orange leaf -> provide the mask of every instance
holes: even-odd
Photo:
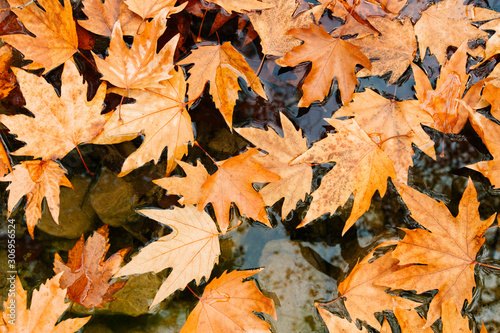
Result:
[[[14,75],[10,70],[10,61],[12,57],[12,49],[7,45],[3,45],[5,46],[0,47],[0,99],[7,97],[12,89],[14,88],[16,83],[16,79]]]
[[[342,333],[363,332],[367,332],[366,328],[362,327],[361,331],[358,330],[355,323],[350,321],[345,318],[341,318],[333,314],[329,311],[325,309],[320,306],[316,305],[316,306],[321,317],[325,323],[330,333]]]
[[[274,7],[274,6],[265,2],[262,2],[258,0],[206,0],[206,2],[213,3],[217,4],[230,14],[233,12],[243,13],[246,11],[262,10]]]
[[[9,171],[12,172],[11,162],[7,151],[5,147],[2,139],[0,137],[0,177],[2,177],[6,175]]]
[[[88,30],[98,35],[111,36],[115,23],[119,22],[124,35],[135,35],[143,20],[136,14],[131,11],[125,3],[124,0],[106,0],[104,3],[99,0],[84,0],[83,3],[84,7],[82,10],[89,19],[78,21],[79,25]]]
[[[126,282],[120,282],[109,284],[109,280],[119,269],[120,265],[130,248],[123,249],[117,252],[104,261],[104,259],[109,248],[108,237],[108,226],[104,225],[85,241],[83,234],[73,248],[69,251],[67,264],[64,263],[62,259],[57,253],[55,254],[54,269],[56,274],[64,272],[60,280],[61,288],[67,288],[67,297],[75,302],[88,308],[97,307],[102,307],[102,302],[109,302],[113,300],[112,295],[123,287]]]
[[[270,299],[265,297],[258,289],[254,281],[242,281],[259,272],[262,269],[235,271],[228,273],[225,272],[218,278],[213,279],[205,288],[204,292],[199,302],[190,314],[180,333],[203,332],[203,333],[220,332],[268,332],[270,325],[256,316],[253,312],[261,312],[269,314],[276,320],[276,315],[274,302]]]
[[[177,1],[178,0],[154,0],[150,1],[138,0],[125,0],[125,3],[131,11],[135,13],[144,19],[151,18],[157,16],[162,10],[166,14],[167,18],[172,14],[179,13],[186,7],[187,3],[182,4],[176,7],[174,7]]]
[[[442,333],[464,333],[473,332],[469,328],[469,321],[467,317],[463,318],[457,306],[452,299],[447,299],[442,305],[442,324],[443,326]]]

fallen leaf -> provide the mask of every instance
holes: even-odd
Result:
[[[223,8],[226,12],[230,14],[233,12],[241,13],[248,12],[256,10],[263,10],[274,7],[272,5],[267,3],[256,0],[203,0],[209,3],[214,3],[218,5]]]
[[[262,270],[257,268],[255,270],[235,271],[228,273],[226,271],[218,278],[214,278],[205,288],[204,292],[195,308],[191,312],[185,324],[180,331],[182,333],[201,332],[205,333],[216,332],[265,332],[269,331],[270,325],[255,315],[254,312],[259,312],[271,315],[275,320],[277,319],[274,302],[262,294],[257,287],[254,281],[243,281]]]
[[[60,186],[64,186],[73,188],[70,182],[65,176],[66,171],[61,168],[58,163],[51,161],[46,161],[36,160],[34,161],[24,161],[19,164],[14,166],[13,172],[0,179],[0,181],[9,181],[12,183],[6,188],[10,192],[8,202],[8,217],[12,212],[18,203],[24,195],[27,195],[27,200],[25,212],[28,229],[30,235],[34,240],[34,228],[41,216],[42,212],[42,201],[45,196],[47,205],[54,220],[58,223],[59,211],[59,200]]]
[[[481,30],[490,30],[495,31],[494,35],[490,36],[486,42],[486,46],[484,52],[483,60],[479,64],[475,65],[478,66],[488,60],[492,57],[500,52],[500,33],[499,35],[500,27],[500,19],[495,19],[480,26]]]
[[[133,45],[129,48],[123,39],[123,34],[120,22],[116,22],[112,33],[110,45],[108,49],[108,55],[104,60],[94,55],[98,70],[103,74],[102,80],[105,80],[117,87],[129,90],[133,89],[162,88],[161,81],[168,79],[172,76],[170,72],[173,68],[173,57],[176,46],[179,39],[179,35],[174,36],[157,54],[157,44],[156,42],[166,29],[166,20],[167,10],[163,10],[150,22],[144,22],[145,27],[142,33],[134,38]]]
[[[305,200],[306,194],[310,192],[313,173],[312,168],[308,163],[289,165],[291,161],[306,151],[307,151],[307,140],[302,135],[302,130],[296,130],[293,124],[287,117],[280,113],[280,118],[283,131],[283,138],[275,131],[252,128],[242,128],[235,130],[240,134],[259,148],[269,153],[264,156],[255,156],[254,161],[258,163],[266,169],[280,176],[280,180],[272,182],[259,191],[267,206],[271,206],[277,201],[284,197],[284,201],[281,212],[282,219],[284,218],[295,208],[298,201]]]
[[[259,79],[240,53],[232,46],[229,41],[221,45],[205,45],[193,50],[189,56],[179,62],[178,65],[187,65],[193,63],[195,64],[190,70],[190,75],[187,81],[190,89],[188,93],[191,105],[202,93],[207,82],[210,81],[210,93],[216,106],[219,110],[224,118],[228,126],[232,129],[232,120],[234,107],[238,98],[239,85],[237,81],[239,77],[243,77],[251,88],[260,96],[267,99],[267,97]]]
[[[491,115],[497,119],[500,119],[500,100],[497,98],[500,94],[500,84],[499,80],[495,78],[491,81],[486,83],[482,92],[482,98],[486,100],[491,106],[490,113],[491,111]]]
[[[363,332],[367,332],[366,328],[362,327],[361,331],[357,328],[354,322],[350,322],[347,318],[341,318],[333,314],[329,311],[325,309],[320,306],[316,305],[316,306],[321,317],[325,323],[330,333],[342,333]]]
[[[452,299],[448,299],[442,303],[442,333],[464,333],[473,332],[469,328],[469,321],[467,317],[463,318],[460,312],[461,309],[458,309],[457,306]]]
[[[219,235],[214,222],[207,213],[198,211],[196,207],[187,204],[184,208],[175,207],[171,210],[149,209],[138,210],[138,212],[173,229],[173,232],[144,247],[130,262],[116,273],[114,277],[151,272],[157,273],[171,266],[171,272],[158,291],[152,303],[150,308],[158,304],[178,289],[183,288],[193,279],[199,284],[202,278],[209,278],[213,265],[218,262],[218,258],[220,254]]]
[[[144,140],[139,148],[127,157],[118,176],[123,176],[135,169],[152,160],[157,163],[165,147],[168,147],[167,158],[167,175],[176,167],[176,159],[180,159],[188,152],[188,143],[194,141],[191,119],[186,109],[184,101],[186,92],[186,86],[183,70],[172,71],[173,77],[161,82],[160,88],[135,89],[128,92],[121,89],[111,89],[110,92],[115,92],[135,99],[135,103],[122,105],[120,111],[115,110],[105,125],[101,134],[91,142],[97,144],[112,144],[130,140],[140,135],[144,135]]]
[[[11,90],[15,87],[16,81],[15,75],[10,71],[10,61],[12,57],[12,49],[7,45],[3,45],[5,46],[0,47],[0,100],[8,96]]]
[[[61,288],[67,289],[67,297],[73,301],[88,308],[98,307],[102,307],[102,303],[113,301],[113,294],[120,290],[124,286],[126,282],[109,283],[110,278],[118,271],[123,260],[130,248],[126,248],[119,251],[110,256],[106,261],[104,259],[109,248],[108,237],[109,233],[107,225],[104,225],[85,241],[83,234],[76,244],[68,253],[68,262],[65,264],[61,257],[55,253],[54,270],[56,274],[63,272],[60,282]]]
[[[335,166],[322,179],[320,187],[312,193],[313,200],[305,217],[298,227],[302,227],[318,217],[326,213],[332,213],[345,204],[351,195],[354,194],[354,200],[351,214],[345,224],[342,235],[369,209],[373,194],[378,190],[382,198],[387,188],[387,177],[396,178],[396,173],[392,161],[380,148],[376,143],[372,141],[353,119],[342,121],[334,119],[326,119],[338,132],[334,134],[330,134],[325,138],[313,144],[314,146],[294,160],[291,164],[306,163],[314,164],[321,163],[336,162]]]
[[[223,161],[217,162],[218,170],[207,179],[201,188],[202,196],[197,208],[201,211],[208,203],[212,203],[213,208],[222,234],[225,234],[229,225],[231,203],[234,202],[241,214],[258,221],[262,222],[270,227],[270,223],[267,217],[267,213],[265,209],[265,203],[261,195],[252,186],[253,183],[261,183],[277,181],[281,178],[272,172],[265,169],[259,164],[252,161],[252,157],[259,152],[255,147],[241,154]]]
[[[310,25],[315,23],[314,15],[318,13],[322,14],[324,10],[324,6],[314,6],[312,9],[295,14],[299,4],[296,0],[264,0],[263,2],[274,6],[269,9],[263,10],[259,13],[250,13],[249,17],[252,24],[261,39],[262,49],[263,54],[281,57],[291,50],[295,47],[301,44],[300,40],[286,33],[293,28],[305,28]]]
[[[401,333],[434,333],[433,329],[429,327],[423,328],[425,324],[426,320],[424,318],[420,317],[418,313],[414,310],[408,310],[401,308],[396,307],[393,311],[395,316],[398,321],[401,331]]]
[[[469,5],[465,5],[462,1],[456,0],[444,0],[427,8],[415,25],[415,31],[418,41],[421,55],[423,56],[429,47],[430,53],[435,55],[440,64],[444,64],[447,59],[446,54],[447,48],[450,46],[458,47],[467,42],[476,39],[487,38],[488,34],[472,25],[473,22],[490,20],[499,16],[499,12]],[[474,55],[478,55],[483,50],[473,51],[469,49],[466,51]]]
[[[121,28],[124,35],[136,35],[139,28],[142,22],[142,18],[130,10],[123,0],[105,0],[104,4],[101,0],[84,0],[82,10],[88,18],[87,20],[79,20],[78,23],[84,28],[98,35],[111,36],[115,23],[119,22]]]
[[[361,52],[365,54],[368,58],[372,59],[372,67],[371,71],[364,69],[357,74],[359,76],[382,75],[388,72],[392,72],[389,78],[388,84],[394,84],[406,70],[412,62],[415,57],[417,49],[417,44],[412,23],[409,18],[405,19],[402,24],[397,20],[392,20],[388,18],[378,17],[371,17],[367,19],[381,34],[377,36],[369,36],[359,39],[352,39],[351,42],[356,45],[361,47]]]
[[[409,100],[401,102],[387,99],[376,93],[370,89],[366,89],[365,92],[354,94],[354,101],[347,105],[341,107],[335,114],[336,117],[354,116],[356,121],[363,130],[367,133],[369,137],[376,139],[383,151],[392,159],[397,175],[397,180],[406,183],[408,178],[408,168],[413,165],[412,157],[414,154],[412,144],[414,144],[427,155],[435,159],[434,143],[423,129],[420,124],[431,125],[433,121],[432,117],[427,113],[420,109],[418,101]]]
[[[0,137],[0,177],[2,177],[6,175],[9,171],[12,172],[12,168],[10,158],[8,153],[5,147],[3,140]]]
[[[333,79],[337,78],[338,85],[341,95],[342,103],[346,104],[350,102],[357,82],[355,71],[357,63],[366,68],[371,69],[371,65],[369,59],[361,52],[359,47],[340,38],[331,37],[323,28],[312,24],[308,29],[292,29],[287,33],[296,38],[304,41],[304,43],[294,48],[282,58],[275,61],[279,66],[295,66],[303,62],[312,61],[312,66],[311,70],[307,75],[302,86],[303,95],[298,104],[299,107],[306,107],[315,101],[322,101],[325,97],[329,95]]]
[[[76,332],[90,320],[91,316],[79,318],[66,319],[58,323],[58,320],[65,312],[71,303],[64,303],[66,293],[66,289],[62,289],[59,285],[59,281],[61,274],[47,280],[44,284],[40,285],[39,290],[34,290],[31,297],[31,303],[28,310],[28,300],[27,293],[23,288],[21,282],[17,276],[15,279],[15,290],[4,304],[5,311],[1,314],[0,325],[1,329],[4,323],[5,332],[34,333],[42,332],[63,333]],[[15,304],[15,311],[14,322],[10,318],[8,308],[11,304]]]
[[[13,68],[26,101],[26,108],[34,114],[35,118],[24,115],[16,115],[12,116],[0,115],[0,121],[10,129],[11,133],[16,134],[18,140],[26,142],[28,144],[12,153],[12,155],[25,155],[39,157],[45,160],[62,158],[81,143],[86,143],[93,139],[101,130],[108,116],[101,115],[106,91],[106,84],[101,84],[92,100],[87,102],[87,83],[82,83],[83,78],[79,74],[75,65],[71,60],[65,63],[61,79],[60,98],[52,85],[43,78],[19,69]]]
[[[178,13],[182,11],[188,3],[186,3],[176,7],[174,7],[177,1],[178,0],[153,0],[149,1],[141,0],[124,0],[129,9],[144,19],[154,17],[158,15],[161,11],[165,11],[167,13],[163,15],[165,15],[168,17],[172,14]]]
[[[438,202],[416,190],[404,185],[399,185],[399,190],[403,199],[410,211],[412,217],[426,229],[403,229],[406,233],[404,240],[400,240],[392,256],[399,260],[401,265],[409,265],[378,279],[377,284],[397,289],[414,290],[419,293],[435,289],[439,290],[430,303],[425,327],[430,327],[441,315],[441,305],[450,298],[455,304],[461,306],[466,299],[471,300],[473,287],[475,287],[474,274],[475,256],[484,242],[483,234],[494,221],[495,215],[482,222],[479,217],[477,194],[470,178],[460,203],[458,216],[454,217],[442,202]]]
[[[41,0],[36,3],[28,0],[8,0],[12,10],[26,28],[37,37],[33,37],[24,34],[2,35],[1,38],[7,43],[11,45],[20,51],[28,58],[42,65],[45,69],[44,74],[70,59],[75,52],[78,52],[78,38],[76,32],[76,28],[72,13],[72,7],[69,0],[63,0],[64,6],[57,0]],[[20,6],[24,8],[15,8]]]

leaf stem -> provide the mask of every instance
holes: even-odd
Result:
[[[327,306],[332,304],[342,297],[342,295],[333,300],[327,303],[321,303],[317,302],[314,304],[317,304],[319,306]]]
[[[493,269],[500,270],[500,267],[490,265],[475,261],[476,264],[486,267]]]
[[[76,148],[76,149],[86,170],[91,176],[94,176],[95,174],[89,170],[87,166],[79,149],[77,145]]]
[[[217,165],[216,161],[204,150],[205,149],[201,147],[197,141],[193,141],[195,142],[193,144],[199,147],[211,160],[215,165]]]
[[[252,86],[255,80],[258,76],[259,75],[261,70],[262,70],[263,64],[267,55],[265,54],[264,54],[261,62],[256,72],[255,71],[255,75],[253,79],[252,80],[248,85],[250,87]]]
[[[190,285],[186,285],[186,287],[190,290],[192,294],[196,296],[200,301],[201,299],[202,298],[198,296],[189,286]]]

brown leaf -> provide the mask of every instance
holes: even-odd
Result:
[[[179,6],[174,7],[177,0],[153,0],[149,1],[139,0],[124,0],[129,9],[144,19],[151,18],[157,16],[162,10],[166,13],[167,18],[172,14],[179,13],[184,9],[187,4],[183,4]]]
[[[140,274],[152,271],[157,273],[171,266],[173,270],[158,291],[150,307],[154,306],[162,301],[178,289],[183,288],[193,279],[199,284],[203,277],[209,278],[213,265],[218,262],[218,258],[220,254],[219,235],[214,222],[207,213],[198,211],[196,207],[187,204],[184,208],[175,207],[171,210],[150,209],[138,210],[138,212],[171,228],[173,232],[144,247],[126,266],[122,267],[114,277],[136,274]]]
[[[58,274],[40,286],[39,290],[34,290],[31,297],[31,303],[28,310],[27,298],[27,293],[23,288],[21,282],[17,276],[15,279],[15,292],[10,295],[8,299],[4,304],[5,311],[1,314],[0,321],[0,329],[4,323],[6,332],[33,333],[43,332],[62,333],[76,332],[88,322],[91,317],[67,319],[57,323],[59,318],[64,314],[70,304],[64,302],[66,293],[66,289],[62,289],[59,285],[59,280],[62,274]],[[11,304],[15,304],[15,319],[11,320],[8,309]]]
[[[218,278],[213,279],[205,288],[204,292],[199,302],[190,314],[180,333],[203,332],[203,333],[220,332],[268,332],[270,325],[255,315],[254,312],[261,312],[269,314],[276,320],[276,315],[274,302],[270,299],[265,297],[258,289],[254,281],[243,281],[261,270],[261,269],[252,270],[225,272]]]
[[[0,47],[0,100],[8,96],[10,92],[15,86],[16,82],[16,78],[14,74],[10,70],[10,61],[12,57],[12,49],[7,45],[3,45],[5,46]]]
[[[197,208],[201,211],[208,203],[212,203],[218,223],[222,233],[225,234],[229,225],[230,217],[230,209],[232,201],[236,204],[241,214],[258,221],[262,222],[270,227],[270,223],[267,217],[267,213],[265,209],[265,203],[261,195],[253,188],[252,183],[261,183],[277,181],[281,178],[272,172],[265,169],[260,165],[251,160],[254,155],[259,152],[255,147],[241,154],[223,161],[217,162],[218,170],[207,179],[201,188],[202,196]]]
[[[6,175],[9,171],[12,172],[12,168],[10,158],[8,153],[4,145],[4,141],[0,138],[0,177],[2,177]]]
[[[381,197],[385,195],[388,177],[395,179],[396,175],[392,161],[380,148],[376,143],[372,141],[353,119],[342,121],[334,119],[326,119],[338,132],[334,134],[330,134],[324,139],[317,142],[307,151],[294,160],[291,164],[306,163],[315,164],[319,163],[336,162],[335,167],[323,177],[319,188],[312,193],[313,199],[305,217],[298,227],[304,226],[318,217],[326,213],[332,213],[345,204],[349,197],[354,193],[354,201],[352,210],[343,230],[343,234],[369,209],[373,194],[378,190]]]
[[[397,289],[415,290],[419,293],[435,289],[439,289],[430,304],[425,327],[430,327],[441,315],[441,306],[446,300],[450,299],[460,307],[466,299],[471,300],[473,287],[475,287],[474,272],[475,258],[484,241],[483,235],[487,228],[493,223],[495,215],[482,222],[479,217],[477,194],[470,178],[467,187],[460,202],[458,215],[454,217],[443,203],[436,201],[412,188],[402,185],[399,188],[402,197],[411,212],[411,216],[427,230],[421,229],[405,230],[406,234],[404,239],[399,242],[393,256],[400,261],[400,265],[409,265],[378,279],[377,284]]]
[[[371,69],[371,64],[367,57],[361,52],[359,47],[354,45],[339,38],[333,38],[323,28],[312,24],[308,29],[292,29],[287,33],[296,38],[303,40],[303,44],[296,47],[282,58],[275,61],[279,66],[295,66],[303,62],[312,61],[312,67],[304,82],[302,87],[303,95],[298,104],[299,107],[306,107],[315,101],[322,101],[325,97],[329,95],[333,79],[337,78],[339,89],[341,93],[342,102],[346,104],[350,102],[357,82],[355,71],[356,65],[359,64],[366,68]]]
[[[447,299],[442,305],[442,324],[443,326],[442,333],[464,333],[473,332],[469,328],[469,321],[467,317],[463,318],[457,306],[452,299]]]
[[[316,306],[321,317],[325,323],[330,333],[342,333],[363,332],[367,332],[366,328],[362,327],[361,331],[357,328],[354,322],[350,322],[347,318],[343,319],[333,314],[329,311],[325,309],[320,306],[316,305]]]
[[[29,59],[31,59],[40,64],[45,68],[45,73],[65,62],[72,57],[73,53],[78,52],[78,39],[72,13],[72,7],[69,0],[64,0],[64,6],[57,0],[42,0],[28,4],[29,0],[8,0],[13,12],[15,13],[26,28],[37,37],[32,37],[24,34],[6,35],[0,36],[3,40],[22,52]],[[22,9],[14,8],[19,6],[26,6]],[[38,4],[44,8],[41,9]]]
[[[54,270],[56,274],[64,272],[60,280],[61,288],[67,289],[67,298],[87,308],[102,307],[102,303],[113,301],[112,295],[123,287],[126,282],[109,283],[110,278],[118,271],[123,260],[130,248],[123,249],[110,256],[106,261],[104,259],[109,248],[108,237],[108,226],[104,225],[85,241],[83,234],[76,244],[68,253],[68,262],[65,264],[61,257],[55,253]]]
[[[44,78],[13,68],[26,101],[26,108],[34,114],[35,118],[24,115],[16,115],[12,116],[0,115],[0,121],[8,127],[12,133],[16,134],[18,139],[28,144],[12,153],[12,155],[27,155],[47,159],[60,159],[80,144],[88,142],[94,138],[101,130],[108,116],[101,115],[106,89],[106,84],[101,84],[92,100],[87,102],[87,83],[82,83],[83,78],[79,74],[75,65],[71,60],[65,64],[61,79],[60,98],[54,88]]]
[[[223,116],[228,126],[232,129],[232,119],[233,111],[238,96],[239,86],[237,82],[238,77],[243,77],[251,88],[260,96],[267,99],[267,97],[259,79],[240,53],[232,46],[229,41],[221,45],[205,45],[193,50],[189,56],[179,62],[178,65],[196,64],[190,70],[190,75],[187,81],[189,88],[189,98],[192,104],[202,93],[207,82],[210,81],[210,93],[216,106]]]
[[[0,181],[9,181],[12,183],[6,188],[10,192],[8,202],[8,215],[10,215],[23,196],[27,194],[27,202],[25,211],[26,221],[30,235],[34,240],[34,228],[41,216],[42,212],[41,204],[44,197],[46,198],[47,205],[54,220],[58,223],[59,211],[59,195],[60,191],[59,186],[64,186],[73,188],[70,182],[65,176],[66,172],[56,162],[36,160],[37,161],[24,161],[19,164],[14,166],[13,172],[0,179]]]

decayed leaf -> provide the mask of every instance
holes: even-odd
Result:
[[[59,97],[54,88],[44,78],[13,68],[26,101],[26,107],[34,114],[35,118],[24,115],[16,115],[12,116],[0,115],[0,121],[9,128],[11,132],[17,135],[18,139],[28,144],[12,153],[14,155],[27,155],[47,159],[60,159],[73,149],[79,144],[88,142],[96,136],[101,130],[107,117],[100,114],[106,92],[106,87],[104,83],[100,85],[92,101],[87,101],[87,83],[82,83],[83,78],[79,74],[75,65],[71,60],[65,63],[61,79],[62,84]]]
[[[262,10],[274,7],[273,5],[268,3],[257,0],[203,0],[209,3],[214,3],[218,5],[223,8],[226,12],[230,13],[235,12],[241,13],[257,10]]]
[[[314,15],[319,13],[322,14],[324,10],[324,6],[316,6],[309,10],[301,12],[295,15],[297,9],[300,4],[295,0],[265,0],[262,2],[275,6],[259,13],[253,13],[249,14],[250,21],[261,39],[262,47],[262,52],[267,55],[272,55],[281,57],[291,50],[295,47],[301,44],[300,40],[286,33],[293,28],[306,28],[307,26],[315,23]]]
[[[123,39],[123,33],[119,22],[116,22],[112,33],[110,45],[108,49],[108,55],[104,60],[95,55],[94,57],[98,69],[103,75],[102,80],[106,80],[117,87],[128,89],[162,88],[161,81],[168,79],[172,76],[169,72],[173,69],[173,57],[176,46],[179,39],[179,34],[172,38],[157,54],[157,40],[162,35],[166,28],[166,20],[167,10],[163,10],[150,22],[144,22],[145,27],[143,31],[140,35],[135,37],[131,48],[129,48]]]
[[[10,70],[10,61],[12,57],[12,49],[7,45],[3,45],[5,46],[0,47],[0,99],[7,97],[10,92],[14,87],[16,82],[16,79],[14,75]]]
[[[444,64],[446,60],[446,51],[449,46],[453,46],[457,47],[471,40],[489,37],[487,33],[477,28],[470,23],[475,22],[488,20],[499,17],[499,13],[495,11],[464,4],[462,0],[445,0],[431,6],[423,12],[421,17],[415,25],[415,30],[420,48],[421,58],[429,47],[430,52],[435,55],[440,64]],[[478,54],[469,49],[467,52],[471,53]],[[483,50],[479,49],[480,53]]]
[[[413,164],[412,157],[414,153],[412,144],[414,144],[430,157],[435,158],[434,143],[423,129],[420,124],[430,125],[434,122],[430,115],[419,108],[419,102],[414,100],[400,102],[384,98],[370,89],[366,89],[366,91],[358,94],[354,94],[354,101],[338,110],[335,114],[336,117],[355,116],[356,121],[363,130],[372,138],[376,137],[382,150],[392,159],[396,171],[398,175],[397,179],[402,182],[406,183],[408,175],[408,168]]]
[[[296,130],[294,126],[287,117],[280,113],[280,118],[283,130],[283,138],[274,131],[269,130],[265,131],[260,129],[252,128],[243,128],[237,129],[238,133],[254,144],[259,148],[269,153],[264,156],[256,156],[254,160],[266,169],[271,171],[281,177],[281,180],[275,181],[269,184],[259,191],[267,206],[271,206],[277,201],[284,197],[284,202],[282,208],[282,218],[286,217],[291,210],[295,209],[297,201],[305,199],[305,195],[310,192],[312,177],[312,167],[307,163],[292,165],[288,165],[291,161],[306,151],[307,151],[307,139],[303,138],[301,130]]]
[[[0,177],[2,177],[6,175],[9,171],[12,172],[12,168],[10,159],[7,151],[6,150],[2,139],[0,137]]]
[[[175,207],[171,210],[149,209],[139,210],[138,212],[173,229],[172,233],[159,239],[143,248],[126,266],[122,267],[114,277],[136,274],[140,274],[152,271],[157,273],[171,266],[173,270],[160,288],[153,301],[151,307],[161,302],[179,288],[184,288],[193,278],[198,284],[203,277],[208,278],[220,254],[220,249],[218,237],[219,233],[214,222],[207,213],[198,211],[196,207],[187,204],[184,208]]]
[[[371,72],[365,69],[359,72],[357,76],[383,75],[388,72],[392,72],[388,82],[390,84],[395,83],[412,62],[416,54],[417,46],[413,26],[409,18],[406,18],[402,25],[398,21],[380,17],[372,17],[367,20],[382,34],[378,36],[369,36],[359,39],[353,39],[352,43],[361,47],[361,50],[368,58],[373,59]]]
[[[435,289],[439,289],[430,304],[425,327],[430,327],[441,315],[441,306],[446,300],[450,299],[460,307],[466,299],[471,300],[472,296],[472,290],[475,285],[474,276],[474,267],[476,255],[484,241],[483,234],[494,221],[495,215],[482,222],[479,217],[477,194],[470,178],[467,187],[460,202],[458,216],[454,217],[443,203],[437,201],[407,186],[400,185],[399,189],[402,197],[416,221],[431,232],[421,229],[405,230],[406,234],[403,240],[399,242],[393,256],[400,261],[400,265],[409,265],[378,279],[377,284],[398,289],[415,290],[419,293]]]
[[[251,88],[260,96],[267,99],[267,97],[259,79],[240,53],[228,42],[221,45],[209,45],[201,46],[197,49],[193,50],[189,56],[178,63],[178,65],[185,65],[194,63],[194,65],[190,70],[190,75],[187,81],[189,88],[189,98],[192,102],[201,95],[207,82],[210,81],[210,92],[216,106],[220,111],[229,127],[232,128],[232,122],[233,110],[238,98],[238,92],[240,89],[237,81],[239,77],[243,77]]]
[[[187,4],[187,2],[179,6],[175,7],[177,0],[154,0],[150,1],[144,0],[125,0],[125,2],[131,11],[132,11],[144,19],[154,17],[158,15],[162,10],[166,10],[166,16],[169,17],[169,15],[181,12],[185,8]]]
[[[471,112],[469,118],[472,125],[477,134],[479,135],[491,154],[493,155],[494,159],[487,161],[482,161],[472,165],[466,166],[469,168],[480,172],[489,179],[491,184],[496,188],[500,187],[500,125],[499,125],[476,112]]]
[[[330,333],[342,333],[363,332],[367,332],[366,328],[362,327],[361,331],[357,328],[354,322],[351,322],[347,319],[343,319],[333,314],[329,311],[325,309],[318,305],[316,306],[321,317],[325,323]]]
[[[292,29],[287,33],[296,38],[303,40],[303,44],[296,47],[282,58],[275,61],[279,66],[295,66],[303,62],[312,61],[312,67],[304,82],[302,87],[303,95],[298,104],[299,107],[306,107],[315,101],[321,101],[329,94],[333,79],[337,78],[339,89],[341,93],[342,102],[346,104],[350,102],[355,87],[357,83],[355,71],[356,65],[359,64],[366,68],[371,69],[371,65],[369,59],[361,52],[359,47],[340,38],[331,37],[323,28],[312,24],[308,29]]]
[[[467,43],[461,45],[446,64],[441,68],[441,72],[436,84],[436,89],[433,89],[427,76],[421,68],[412,63],[412,67],[415,78],[415,88],[417,97],[420,102],[420,107],[431,115],[434,120],[432,127],[444,133],[457,133],[462,129],[466,122],[468,115],[467,109],[458,101],[462,100],[466,103],[468,96],[462,98],[469,76],[465,71],[466,67],[467,55],[466,51]]]
[[[7,332],[32,333],[44,332],[51,333],[63,333],[76,332],[88,322],[90,317],[68,319],[64,320],[57,324],[58,319],[66,311],[71,303],[64,303],[66,291],[59,286],[59,280],[62,274],[58,274],[40,286],[39,290],[34,290],[32,294],[30,306],[28,310],[27,298],[27,293],[23,288],[21,282],[17,276],[15,283],[16,288],[14,293],[8,299],[4,304],[5,311],[1,314],[0,325],[2,320]],[[9,315],[8,306],[15,303],[15,320],[11,321]]]
[[[135,99],[135,103],[122,105],[120,111],[115,110],[106,124],[101,134],[91,142],[98,144],[112,144],[129,140],[139,135],[144,135],[144,140],[139,148],[126,159],[119,176],[123,176],[135,169],[152,160],[157,163],[165,147],[168,147],[167,175],[176,167],[175,159],[180,159],[188,152],[188,143],[194,141],[191,120],[184,104],[186,89],[183,70],[172,71],[173,78],[161,82],[160,88],[150,88],[142,90],[134,89],[129,92],[118,89],[109,90]]]
[[[28,0],[8,0],[13,12],[15,13],[26,28],[36,36],[35,38],[25,34],[6,35],[0,36],[4,41],[18,49],[29,59],[31,59],[40,64],[45,68],[45,73],[65,62],[76,52],[78,52],[78,40],[75,23],[73,19],[71,2],[68,0],[64,0],[64,6],[57,0],[42,0],[31,3],[24,7],[30,1]],[[15,8],[23,5],[22,9]],[[42,9],[37,5],[39,4],[44,8]]]
[[[106,36],[112,36],[113,29],[116,22],[120,22],[119,23],[124,35],[136,35],[138,29],[142,22],[142,18],[130,10],[123,0],[105,0],[104,4],[101,0],[84,0],[83,3],[84,7],[82,10],[88,18],[88,20],[79,20],[78,23],[84,28],[96,34]]]
[[[270,327],[268,323],[256,316],[253,312],[262,312],[270,315],[277,320],[274,302],[262,294],[257,287],[254,281],[242,281],[262,270],[260,269],[254,270],[234,271],[228,273],[226,271],[218,278],[213,279],[205,288],[203,295],[200,297],[200,301],[192,311],[180,332],[185,333],[200,332],[198,333],[227,332],[268,332]]]
[[[102,307],[102,303],[113,301],[113,294],[120,290],[126,282],[109,283],[110,278],[118,271],[123,260],[130,248],[123,249],[115,253],[105,261],[104,259],[109,248],[108,237],[109,233],[107,225],[104,225],[85,241],[83,234],[79,240],[72,249],[68,252],[68,262],[65,264],[61,257],[56,253],[54,264],[54,270],[56,274],[63,272],[60,282],[61,288],[67,289],[67,298],[68,298],[88,308],[98,307]]]
[[[472,332],[469,328],[469,321],[467,317],[463,318],[457,306],[452,299],[447,299],[442,305],[442,320],[443,326],[442,333],[467,333]]]
[[[222,233],[225,234],[229,225],[230,217],[230,209],[232,201],[236,204],[241,214],[270,226],[265,207],[265,203],[261,195],[253,188],[252,183],[262,183],[280,180],[280,177],[272,172],[265,169],[259,164],[252,161],[252,157],[259,152],[256,148],[252,148],[244,153],[223,161],[217,162],[218,170],[207,179],[201,188],[202,196],[197,208],[201,211],[208,203],[212,203],[218,223]]]
[[[42,201],[45,196],[47,205],[54,220],[58,223],[60,186],[64,186],[73,188],[71,183],[65,176],[66,172],[56,162],[35,160],[36,161],[24,161],[19,164],[14,166],[13,172],[0,179],[0,181],[9,181],[12,183],[6,188],[10,192],[8,202],[8,214],[9,216],[23,196],[27,194],[27,202],[25,212],[28,230],[32,238],[34,238],[34,228],[41,216],[42,212]]]
[[[373,257],[374,249],[354,267],[347,278],[338,285],[338,289],[342,297],[345,298],[345,306],[353,320],[357,318],[367,323],[374,328],[380,329],[381,325],[374,315],[374,313],[392,309],[396,306],[408,309],[418,306],[419,304],[409,300],[390,295],[385,292],[387,288],[373,284],[375,281],[384,277],[402,268],[398,265],[399,261],[392,256],[392,251],[387,253],[373,262],[369,262]]]
[[[380,148],[376,143],[372,141],[353,119],[342,121],[334,119],[325,119],[339,131],[334,134],[330,134],[324,139],[317,142],[307,151],[294,160],[291,164],[306,163],[314,164],[319,163],[336,162],[334,168],[323,177],[319,188],[312,193],[313,199],[310,207],[304,219],[297,227],[302,227],[323,214],[335,212],[339,206],[343,206],[352,194],[354,194],[353,208],[343,230],[343,234],[355,223],[357,219],[369,209],[373,195],[378,189],[380,196],[384,196],[387,188],[387,177],[396,178],[396,173],[392,161]]]

